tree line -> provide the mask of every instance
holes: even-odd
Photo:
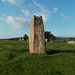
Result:
[[[45,31],[45,40],[46,38],[48,42],[53,41],[57,39],[57,37],[53,35],[50,31]],[[24,36],[24,40],[27,40],[28,39],[28,35],[26,33]]]
[[[48,42],[53,41],[57,39],[57,37],[56,37],[49,31],[45,31],[45,40],[46,38]],[[0,40],[4,40],[23,40],[21,41],[26,40],[24,41],[28,40],[29,36],[26,34],[22,37],[13,38],[3,39]]]

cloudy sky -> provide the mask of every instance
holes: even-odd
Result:
[[[24,34],[28,34],[29,36],[30,29],[31,17],[34,15],[41,16],[39,15],[43,16],[44,26],[45,30],[47,31],[51,31],[55,36],[66,37],[75,37],[75,1],[73,0],[0,0],[0,38],[5,38],[20,37],[24,35]]]

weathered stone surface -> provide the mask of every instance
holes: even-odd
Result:
[[[35,16],[32,16],[31,24],[31,28],[29,38],[29,47],[30,53],[41,54],[46,53],[45,48],[45,38],[44,29],[42,16],[37,16],[39,17]]]
[[[75,41],[68,41],[67,44],[75,44]]]

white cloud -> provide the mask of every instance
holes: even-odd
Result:
[[[4,18],[6,15],[7,14],[3,14]]]
[[[71,17],[69,16],[65,16],[62,12],[61,14],[62,18],[62,22],[63,22],[67,20]]]
[[[7,16],[9,17],[6,18],[6,22],[13,28],[16,29],[20,29],[24,27],[24,26],[28,26],[30,24],[30,20],[18,17]]]
[[[16,0],[8,0],[8,2],[12,4],[16,4]]]
[[[2,0],[2,2],[5,2],[7,0]]]
[[[29,11],[27,10],[22,9],[21,11],[26,15],[28,16],[29,15]]]
[[[42,7],[44,6],[38,3],[34,0],[33,1],[34,5],[38,6],[41,10],[45,9]]]
[[[69,16],[65,16],[62,20],[63,22],[69,19],[71,17]]]
[[[23,0],[2,0],[2,2],[9,2],[11,4],[17,5],[21,4]]]
[[[19,29],[26,27],[28,27],[30,24],[30,20],[28,19],[26,19],[19,17],[8,16],[6,19],[0,18],[0,20],[2,20],[8,23],[12,28],[16,30]]]
[[[64,16],[63,12],[62,14],[61,12],[61,16]]]
[[[47,19],[46,15],[41,13],[40,15],[43,17],[43,21],[46,22],[47,22],[48,18]]]
[[[31,8],[36,8],[33,10],[36,12],[31,12],[30,14],[29,10],[26,10],[22,9],[21,11],[26,15],[30,17],[31,15],[35,14],[39,16],[43,16],[44,22],[47,22],[48,18],[49,18],[51,13],[53,13],[51,11],[45,8],[44,7],[44,6],[36,2],[36,0],[31,0],[33,1],[33,5],[27,4],[30,5]],[[2,0],[2,2],[9,2],[11,4],[17,5],[24,2],[22,1],[24,0]],[[39,11],[40,9],[40,13]],[[31,6],[32,6],[33,7],[31,7]]]
[[[23,15],[22,14],[18,15],[22,17]]]
[[[44,21],[44,22],[48,22],[47,21],[51,13],[51,11],[47,9],[44,8],[44,6],[38,3],[34,0],[33,1],[33,2],[35,6],[33,7],[38,6],[36,7],[40,8],[40,12],[33,13],[35,14],[33,15],[42,16]],[[36,10],[39,11],[39,9]]]
[[[4,18],[0,17],[0,20],[6,20]]]
[[[55,7],[53,12],[56,13],[58,10],[59,9]]]

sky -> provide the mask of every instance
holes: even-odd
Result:
[[[75,37],[75,0],[0,0],[0,39],[6,38],[21,37],[25,35],[23,34],[25,34],[29,35],[30,31],[31,19],[33,15],[40,16],[44,17],[43,18],[44,26],[45,31],[51,31],[51,33],[58,37]]]

